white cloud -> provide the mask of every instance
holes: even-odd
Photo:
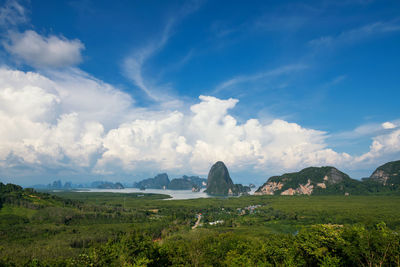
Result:
[[[6,0],[3,6],[0,6],[0,27],[3,26],[5,27],[14,26],[28,21],[27,14],[27,10],[21,5],[20,5],[18,1],[12,0]]]
[[[353,140],[368,137],[373,138],[371,137],[382,135],[386,133],[390,130],[397,128],[400,122],[400,120],[395,120],[391,122],[375,123],[368,123],[361,125],[350,131],[347,131],[334,134],[330,136],[332,138],[336,140],[348,140],[346,141]]]
[[[29,65],[40,68],[56,67],[57,68],[76,65],[82,61],[81,51],[85,48],[82,42],[79,39],[69,40],[64,37],[51,35],[47,37],[42,36],[31,30],[28,30],[23,33],[11,32],[7,41],[3,41],[3,46],[7,51],[20,60]]]
[[[394,123],[390,122],[386,122],[382,123],[382,128],[385,129],[393,129],[397,127]]]
[[[6,161],[10,155],[17,157],[27,164],[38,164],[46,167],[67,165],[71,167],[90,166],[92,158],[100,154],[103,149],[103,135],[106,127],[110,128],[121,123],[121,121],[132,115],[136,110],[130,109],[131,101],[130,96],[125,94],[109,85],[99,81],[80,71],[73,71],[60,73],[56,72],[51,73],[46,77],[38,73],[17,71],[1,68],[0,73],[0,122],[2,126],[0,130],[0,161]]]
[[[151,167],[157,166],[161,169],[206,174],[211,164],[218,160],[222,160],[235,171],[255,168],[261,170],[291,169],[309,164],[316,165],[337,163],[350,158],[347,154],[340,154],[326,148],[324,141],[326,137],[324,132],[303,128],[299,125],[281,120],[276,120],[269,124],[262,125],[257,119],[251,119],[241,125],[227,112],[234,107],[239,100],[233,99],[223,100],[209,96],[200,96],[200,103],[191,106],[192,113],[185,115],[180,112],[171,112],[161,119],[136,120],[131,123],[126,123],[108,133],[105,139],[104,146],[107,151],[103,155],[96,168],[99,173],[108,173],[117,161],[119,166],[128,170],[133,170],[154,163]]]
[[[46,112],[54,106],[55,102],[59,102],[58,96],[45,92],[41,87],[31,86],[28,85],[22,88],[18,88],[17,90],[10,88],[4,88],[0,93],[0,106],[2,106],[2,110],[7,114],[15,116],[27,117],[33,121],[37,119],[41,119],[41,117],[47,115]]]
[[[107,171],[107,168],[116,168],[111,164],[118,162],[123,169],[130,171],[145,168],[146,165],[150,165],[154,168],[161,170],[175,170],[183,167],[185,156],[190,152],[191,148],[186,142],[186,138],[180,134],[180,130],[183,118],[183,114],[178,112],[172,112],[163,118],[159,119],[135,120],[129,123],[124,123],[119,127],[108,132],[104,139],[104,146],[106,150],[99,161],[95,171],[102,172]]]
[[[143,113],[138,109],[132,109],[134,101],[130,95],[121,91],[106,83],[97,79],[78,69],[69,69],[66,71],[48,71],[44,73],[49,77],[49,84],[45,86],[56,91],[59,96],[62,100],[58,107],[60,114],[66,113],[75,112],[84,120],[98,120],[108,129],[126,121],[133,116],[138,117]]]
[[[210,96],[200,96],[198,103],[191,106],[190,111],[165,109],[159,112],[151,109],[139,109],[134,106],[131,98],[117,89],[78,70],[70,70],[66,72],[48,72],[44,74],[16,71],[2,68],[0,72],[0,138],[0,164],[2,170],[26,165],[52,169],[66,168],[79,172],[85,171],[90,174],[109,174],[122,173],[129,174],[165,171],[176,173],[195,173],[205,175],[213,163],[218,160],[224,161],[233,173],[250,171],[265,174],[278,173],[295,170],[309,166],[334,165],[338,167],[367,162],[374,162],[382,156],[400,152],[400,132],[396,127],[388,134],[375,137],[370,151],[358,158],[331,150],[325,141],[328,136],[325,132],[305,128],[297,124],[278,119],[263,124],[255,118],[239,123],[229,112],[238,103],[237,99],[220,99]],[[17,163],[9,159],[18,159]]]
[[[388,157],[391,157],[392,161],[394,156],[400,156],[400,129],[394,129],[389,133],[377,136],[373,138],[373,141],[368,152],[356,158],[355,161],[357,163],[371,163],[379,161]]]
[[[10,116],[17,112],[23,115],[32,117],[33,115],[42,117],[43,121],[50,122],[54,122],[59,114],[78,113],[83,120],[98,120],[107,128],[115,127],[125,121],[134,114],[136,116],[141,115],[141,111],[137,109],[132,109],[133,100],[131,96],[77,69],[70,69],[62,71],[46,71],[45,75],[34,72],[24,72],[0,68],[0,96],[1,110],[6,111]]]

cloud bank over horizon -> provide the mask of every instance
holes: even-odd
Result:
[[[392,122],[385,122],[381,126],[387,133],[374,137],[369,152],[358,156],[335,152],[326,142],[328,135],[325,131],[305,128],[298,124],[275,118],[269,123],[262,123],[256,118],[251,118],[240,124],[230,112],[240,100],[231,98],[221,99],[211,96],[199,96],[199,102],[190,106],[190,110],[167,110],[157,111],[150,108],[136,108],[132,98],[114,87],[76,69],[60,72],[51,72],[46,75],[35,72],[26,72],[4,68],[0,68],[0,123],[2,127],[0,131],[0,165],[3,174],[27,177],[32,169],[41,170],[45,168],[71,170],[77,174],[84,174],[102,175],[111,177],[117,174],[152,173],[160,171],[206,175],[210,166],[218,160],[224,161],[233,173],[250,170],[263,176],[279,172],[296,170],[309,166],[333,165],[345,169],[356,168],[364,164],[371,165],[376,164],[382,157],[400,152],[400,128]]]

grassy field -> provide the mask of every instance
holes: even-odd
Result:
[[[74,259],[126,234],[132,232],[145,233],[150,239],[173,244],[171,240],[195,240],[195,232],[205,236],[232,234],[237,238],[271,239],[271,235],[289,235],[294,236],[305,227],[321,224],[345,226],[361,225],[367,229],[372,229],[381,222],[385,223],[390,230],[400,231],[400,196],[247,196],[228,198],[210,198],[186,200],[164,200],[169,197],[165,195],[135,193],[129,194],[81,192],[66,191],[52,193],[54,196],[47,197],[22,194],[21,200],[3,204],[0,210],[0,257],[5,262],[14,262],[18,265],[33,259],[46,260],[49,264],[54,259]],[[195,230],[191,230],[198,213],[202,214],[201,225]],[[222,220],[223,223],[212,225],[208,223]]]
[[[235,221],[243,223],[252,222],[260,224],[267,221],[278,231],[284,224],[293,225],[309,225],[318,223],[349,224],[362,223],[366,225],[374,225],[383,221],[391,228],[400,231],[400,196],[373,195],[369,196],[244,196],[236,198],[210,198],[183,200],[162,200],[168,197],[164,195],[146,194],[144,198],[142,194],[93,193],[59,192],[54,194],[58,196],[96,205],[115,207],[123,207],[127,211],[141,211],[148,212],[155,209],[161,217],[184,212],[193,217],[198,213],[202,213],[206,221],[228,218],[235,218]],[[253,214],[248,214],[240,217],[238,210],[252,205],[260,205]]]

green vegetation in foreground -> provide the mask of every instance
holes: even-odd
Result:
[[[147,266],[271,266],[278,265],[301,266],[400,266],[400,208],[400,196],[245,196],[233,198],[218,198],[165,201],[166,196],[153,194],[129,194],[74,192],[40,193],[14,186],[0,184],[0,265],[53,266]],[[202,214],[200,226],[192,230],[198,213]]]

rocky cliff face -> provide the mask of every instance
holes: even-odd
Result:
[[[294,195],[301,194],[310,195],[314,193],[320,193],[326,190],[332,193],[339,191],[344,194],[349,185],[355,183],[361,183],[352,179],[346,174],[333,167],[311,167],[302,170],[299,172],[283,174],[282,176],[274,176],[269,178],[267,182],[260,187],[255,193],[255,195],[272,195],[276,194],[285,195]]]
[[[309,178],[308,181],[306,185],[299,184],[299,187],[295,189],[291,188],[288,189],[282,192],[281,191],[281,195],[291,195],[300,194],[311,195],[313,191],[314,185],[311,184],[311,180]]]
[[[253,194],[258,195],[274,195],[275,191],[281,190],[283,186],[284,185],[280,182],[272,182],[267,181],[265,184],[258,188],[258,190]]]
[[[240,184],[233,184],[232,180],[230,176],[227,168],[223,162],[219,161],[213,165],[210,170],[208,175],[207,182],[207,187],[206,192],[211,195],[219,195],[223,196],[234,195],[238,195],[242,193],[246,193],[251,190],[248,186],[243,186]]]
[[[400,160],[398,161],[389,162],[377,168],[369,178],[372,182],[373,181],[377,182],[385,186],[389,185],[391,186],[400,184]]]
[[[207,182],[207,187],[206,191],[208,194],[215,195],[229,195],[229,194],[233,195],[235,190],[235,187],[232,181],[227,168],[223,162],[219,161],[218,160],[211,168],[208,175]]]

